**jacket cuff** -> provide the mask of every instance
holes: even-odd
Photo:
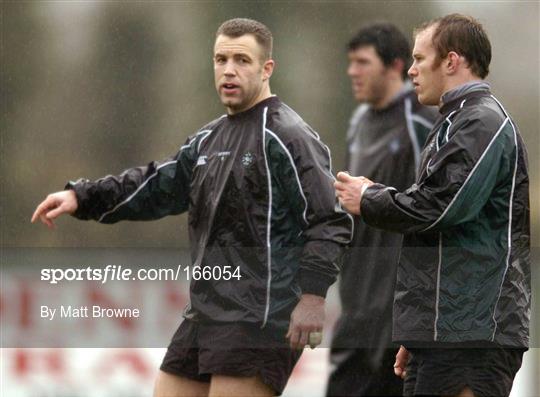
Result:
[[[376,215],[381,208],[377,208],[377,202],[379,194],[382,190],[386,189],[386,186],[381,184],[375,183],[364,190],[360,204],[360,215],[363,220],[371,226],[377,227],[378,225],[377,219]]]
[[[74,182],[70,181],[64,186],[64,190],[73,190],[75,193],[77,201],[77,210],[71,215],[78,219],[85,220],[89,219],[85,214],[86,212],[84,208],[85,199],[87,198],[86,190],[82,188],[84,184],[88,180],[80,179]]]
[[[333,277],[331,277],[315,272],[304,269],[300,269],[299,274],[299,283],[303,294],[311,294],[319,296],[325,298],[328,290],[331,284],[335,281]]]

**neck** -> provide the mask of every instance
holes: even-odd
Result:
[[[445,94],[454,89],[468,83],[478,81],[484,81],[479,77],[470,73],[458,75],[448,77],[445,85],[444,86],[443,94],[441,96],[441,100],[439,104],[439,108],[443,105],[442,98]]]
[[[388,106],[393,99],[402,89],[404,85],[404,81],[400,79],[394,80],[389,80],[386,91],[383,97],[382,97],[375,103],[371,104],[373,109],[379,110],[384,108]]]
[[[272,96],[269,84],[265,83],[262,88],[258,95],[246,106],[242,108],[226,107],[227,114],[232,115],[240,113],[250,109],[262,101]]]
[[[258,103],[272,96],[272,95],[269,84],[264,84],[263,88],[258,96],[255,100],[252,106],[254,106]]]

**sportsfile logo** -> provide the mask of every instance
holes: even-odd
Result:
[[[88,267],[84,268],[45,268],[41,270],[41,281],[47,281],[51,284],[57,284],[62,281],[98,281],[103,284],[109,281],[156,281],[179,280],[182,267],[182,265],[178,265],[176,269],[170,268],[141,268],[134,272],[133,269],[120,265],[108,265],[103,268]]]

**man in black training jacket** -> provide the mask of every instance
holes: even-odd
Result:
[[[530,282],[530,242],[529,185],[526,150],[516,125],[500,102],[491,94],[489,86],[483,79],[487,76],[491,55],[490,42],[482,26],[474,18],[453,14],[426,23],[417,30],[413,55],[414,62],[409,72],[421,103],[439,106],[440,115],[427,139],[427,144],[423,151],[416,183],[402,191],[361,177],[355,178],[341,172],[335,185],[341,202],[352,213],[361,215],[365,222],[372,226],[405,233],[398,269],[393,316],[393,340],[402,345],[396,361],[395,373],[405,377],[404,396],[508,396],[515,376],[521,365],[524,351],[528,348],[531,293]]]
[[[266,26],[253,20],[233,19],[224,23],[217,31],[213,57],[216,88],[227,114],[207,124],[187,140],[178,153],[165,161],[127,170],[118,176],[109,176],[93,182],[82,180],[68,184],[66,191],[53,194],[38,206],[33,217],[52,227],[52,220],[63,213],[70,213],[80,219],[93,219],[103,223],[112,223],[122,220],[146,220],[189,211],[189,228],[193,266],[231,266],[233,277],[228,280],[192,280],[190,288],[190,304],[164,358],[155,388],[155,396],[195,396],[204,395],[235,396],[269,396],[281,393],[303,347],[310,341],[310,333],[321,332],[324,318],[324,300],[328,287],[335,281],[341,248],[350,241],[352,224],[350,216],[340,210],[335,197],[329,151],[317,134],[291,109],[270,92],[269,79],[275,65],[271,58],[272,35]]]
[[[403,191],[414,182],[421,149],[436,117],[436,110],[419,104],[411,82],[407,80],[407,71],[410,65],[411,54],[408,40],[396,26],[388,23],[379,23],[363,27],[348,43],[349,66],[348,71],[355,98],[360,104],[353,114],[347,134],[347,149],[346,169],[353,175],[363,175]],[[333,368],[328,385],[327,396],[402,396],[402,380],[394,374],[393,366],[399,345],[394,345],[391,340],[392,322],[392,308],[397,266],[402,239],[401,234],[370,227],[356,215],[353,241],[345,257],[339,284],[342,312],[335,329],[335,335],[332,342],[331,361]]]

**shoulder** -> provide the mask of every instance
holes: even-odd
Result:
[[[350,142],[354,137],[357,133],[358,129],[360,128],[361,122],[366,114],[370,108],[369,104],[363,103],[358,105],[352,114],[349,120],[349,124],[346,137],[347,141]]]
[[[280,103],[279,106],[269,109],[266,127],[268,149],[277,148],[282,151],[291,159],[296,162],[298,161],[305,165],[309,165],[314,161],[320,164],[325,164],[325,167],[330,167],[331,159],[329,148],[322,142],[317,132],[308,124],[292,109],[284,103]]]
[[[206,139],[225,119],[227,115],[224,115],[208,123],[203,126],[193,134],[189,136],[187,140],[184,145],[179,149],[182,151],[188,151],[189,153],[196,154],[199,150],[202,141]]]
[[[224,114],[219,117],[211,121],[200,128],[196,133],[197,134],[198,134],[213,130],[225,121],[227,116],[228,115]]]
[[[203,126],[192,135],[189,137],[191,141],[193,139],[198,140],[202,139],[204,136],[208,135],[217,128],[225,121],[226,117],[226,115],[225,114],[208,123]]]
[[[317,140],[320,140],[318,133],[297,114],[294,110],[281,101],[279,104],[273,107],[269,108],[266,121],[266,129],[272,135],[287,143],[292,142]]]
[[[350,125],[357,125],[361,119],[366,113],[370,108],[369,104],[365,103],[361,103],[363,104],[358,105],[352,114],[350,120]]]
[[[487,94],[488,95],[477,96],[469,98],[465,97],[456,109],[449,116],[452,122],[456,124],[456,127],[462,126],[473,125],[476,130],[483,130],[487,133],[494,134],[498,131],[505,122],[508,116],[500,103],[494,96]]]

